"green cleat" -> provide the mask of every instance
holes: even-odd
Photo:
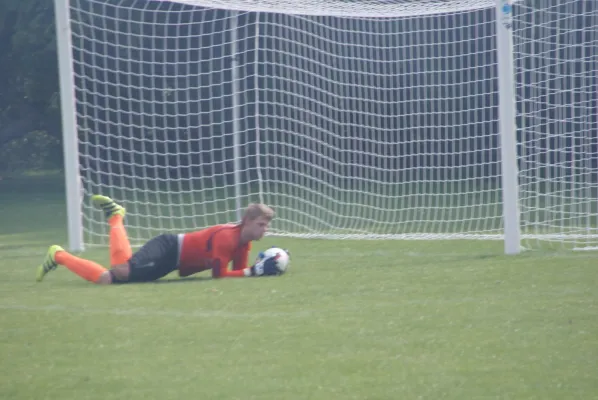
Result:
[[[104,211],[106,218],[109,219],[115,215],[120,215],[124,217],[126,213],[125,208],[121,206],[116,203],[109,197],[101,195],[94,195],[90,198],[92,202],[95,207]]]
[[[37,272],[36,280],[39,282],[43,280],[44,276],[49,272],[55,269],[58,265],[56,262],[55,257],[56,253],[60,251],[64,251],[63,247],[56,245],[54,245],[49,247],[46,257],[43,263],[38,267]]]

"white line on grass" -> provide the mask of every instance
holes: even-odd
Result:
[[[88,315],[92,314],[97,315],[114,315],[118,316],[122,315],[143,317],[148,316],[159,316],[181,318],[235,318],[239,319],[248,318],[265,318],[294,317],[301,318],[308,317],[312,314],[306,311],[290,312],[271,312],[239,313],[216,310],[211,311],[207,310],[190,311],[160,310],[152,310],[140,308],[130,309],[102,309],[82,307],[70,307],[57,305],[41,306],[14,305],[8,304],[0,304],[0,309],[5,310],[13,310],[35,312],[75,313]]]

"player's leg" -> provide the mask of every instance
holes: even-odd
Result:
[[[176,235],[168,234],[162,234],[150,240],[139,249],[130,259],[126,264],[114,266],[110,271],[112,283],[139,282],[143,282],[154,281],[163,277],[176,270],[178,266],[179,252],[178,239]]]
[[[179,252],[178,237],[174,235],[164,234],[150,240],[135,253],[127,263],[116,265],[110,271],[92,261],[77,257],[65,251],[62,247],[55,245],[50,247],[43,263],[37,269],[37,280],[41,281],[47,273],[57,268],[58,265],[62,265],[81,277],[96,284],[103,284],[153,281],[163,277],[176,270],[178,266]]]
[[[61,246],[53,245],[49,249],[44,262],[38,267],[37,274],[37,281],[41,281],[47,273],[55,269],[58,265],[62,265],[81,277],[91,282],[99,284],[106,284],[110,283],[110,276],[107,270],[103,267],[95,262],[77,257],[67,252]]]
[[[110,226],[109,242],[110,252],[110,259],[111,269],[117,266],[121,267],[128,262],[132,255],[132,251],[123,221],[126,212],[125,208],[117,204],[110,197],[99,195],[95,195],[91,197],[93,205],[97,208],[103,210]]]

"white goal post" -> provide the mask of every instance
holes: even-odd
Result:
[[[107,243],[107,228],[99,213],[91,208],[87,197],[97,192],[111,196],[127,207],[127,227],[132,242],[139,245],[157,233],[184,231],[237,220],[243,207],[253,201],[266,202],[278,212],[270,233],[283,236],[334,239],[503,240],[506,254],[516,254],[525,248],[597,249],[598,241],[598,3],[579,0],[343,0],[284,2],[277,0],[54,0],[55,4],[65,161],[69,244],[71,251]]]

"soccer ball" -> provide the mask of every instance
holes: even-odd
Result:
[[[277,247],[272,247],[263,252],[260,253],[257,262],[271,257],[275,257],[277,267],[281,274],[286,272],[290,265],[290,257],[289,252],[285,250]]]

